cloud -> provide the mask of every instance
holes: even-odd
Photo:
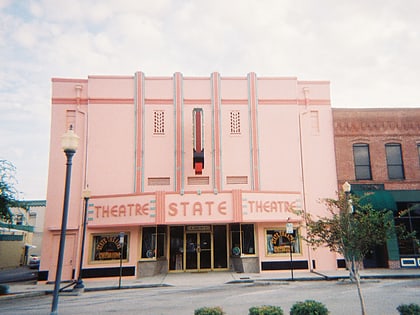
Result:
[[[333,107],[395,107],[420,106],[419,72],[420,64],[420,22],[418,15],[420,4],[417,0],[406,0],[403,4],[388,0],[355,1],[311,0],[263,0],[200,1],[182,0],[126,1],[108,0],[50,0],[10,1],[0,0],[0,117],[0,155],[16,163],[22,178],[22,187],[27,197],[45,198],[45,187],[47,172],[50,117],[51,77],[67,77],[84,78],[92,74],[132,75],[139,70],[150,76],[159,75],[171,76],[177,70],[187,75],[207,75],[218,70],[222,76],[244,76],[251,71],[260,76],[295,76],[303,80],[331,80]]]

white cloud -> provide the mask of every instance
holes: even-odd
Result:
[[[418,15],[420,4],[417,0],[405,0],[404,4],[389,0],[357,0],[349,1],[319,0],[281,0],[237,0],[225,1],[159,0],[149,1],[127,0],[123,2],[116,0],[48,0],[10,1],[0,0],[0,117],[0,154],[15,163],[21,178],[22,189],[28,198],[45,198],[45,185],[47,176],[51,77],[86,77],[91,74],[116,74],[129,75],[141,70],[147,75],[171,75],[177,71],[190,75],[208,75],[215,70],[224,75],[244,75],[252,71],[258,75],[295,76],[304,80],[331,80],[333,107],[355,107],[420,106],[420,80],[418,74],[420,67],[420,22]]]

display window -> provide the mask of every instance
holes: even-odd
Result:
[[[143,227],[142,232],[142,238],[141,259],[154,259],[166,256],[165,255],[166,241],[166,226],[154,226],[152,227]]]
[[[266,256],[276,255],[289,254],[290,252],[295,253],[301,253],[299,235],[297,229],[293,229],[293,233],[286,233],[286,229],[265,229],[266,249]]]
[[[251,255],[255,255],[256,251],[255,250],[255,241],[254,224],[230,224],[231,242],[231,256]]]
[[[120,256],[124,260],[128,260],[128,247],[129,235],[125,232],[124,239],[124,243],[121,245],[120,240],[119,233],[111,233],[107,234],[93,235],[92,240],[92,253],[91,260],[94,262],[109,261],[116,260],[120,260]]]

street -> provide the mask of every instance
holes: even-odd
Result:
[[[249,307],[260,305],[272,305],[281,306],[285,314],[289,314],[291,306],[296,302],[311,299],[324,303],[332,314],[360,314],[360,306],[356,286],[347,280],[338,281],[297,281],[293,282],[279,281],[227,284],[204,286],[189,286],[118,290],[86,292],[78,296],[61,295],[59,301],[59,314],[137,314],[153,315],[182,314],[194,314],[195,309],[205,306],[221,306],[227,315],[233,315],[248,314]],[[396,307],[401,304],[420,303],[420,279],[402,279],[398,280],[362,280],[362,288],[368,315],[379,315],[398,314]],[[49,314],[51,306],[52,295],[38,297],[4,300],[1,304],[1,314],[10,315]]]

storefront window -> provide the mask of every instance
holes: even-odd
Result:
[[[231,236],[231,253],[233,256],[248,255],[254,255],[255,253],[254,224],[230,224]]]
[[[292,234],[286,233],[286,230],[278,229],[270,229],[266,231],[266,255],[289,254],[290,250],[294,253],[300,253],[300,246],[299,241],[298,232],[295,228]]]
[[[165,250],[166,230],[166,226],[156,226],[152,227],[144,227],[142,231],[142,253],[141,258],[159,258],[165,256]]]
[[[114,233],[110,234],[93,235],[93,248],[92,261],[100,261],[119,260],[121,252],[122,250],[122,259],[126,260],[128,257],[128,236],[129,235],[125,234],[123,248],[121,246],[119,239],[119,233]]]
[[[415,239],[409,238],[403,238],[398,240],[399,244],[399,251],[401,256],[405,256],[420,255],[420,244],[418,240],[420,231],[420,203],[398,203],[398,209],[401,211],[402,215],[398,215],[395,219],[395,225],[403,225],[407,233],[415,233]]]

